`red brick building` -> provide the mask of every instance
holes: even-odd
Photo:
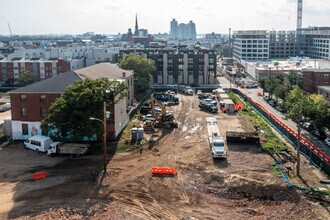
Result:
[[[108,140],[114,140],[130,120],[126,110],[128,105],[130,105],[134,97],[134,80],[132,71],[123,70],[115,65],[106,63],[102,63],[75,71],[70,71],[48,79],[20,88],[10,92],[12,119],[12,136],[14,140],[24,140],[34,135],[38,135],[42,134],[41,126],[41,120],[47,116],[49,108],[66,89],[70,85],[79,80],[84,80],[85,78],[98,79],[96,78],[106,77],[113,80],[118,80],[124,82],[129,88],[129,97],[125,97],[114,106],[114,109],[111,115],[111,119],[107,127],[107,134]]]
[[[317,93],[318,91],[318,86],[330,86],[330,69],[304,69],[306,70],[302,70],[301,72],[303,76],[302,82],[304,90],[307,92],[312,93]]]
[[[25,59],[19,58],[14,58],[8,61],[5,57],[4,59],[0,60],[0,83],[8,81],[12,83],[18,80],[19,76],[21,72],[27,70],[35,74],[38,81],[56,76],[62,73],[67,72],[71,70],[71,65],[70,61],[62,59],[52,59],[44,60],[40,58]]]

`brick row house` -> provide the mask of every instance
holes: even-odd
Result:
[[[114,64],[102,63],[74,71],[70,71],[48,79],[14,90],[10,92],[12,120],[12,138],[15,140],[25,140],[32,136],[43,134],[40,127],[42,120],[47,116],[49,108],[66,89],[70,85],[79,80],[83,80],[86,78],[95,79],[105,77],[111,80],[118,80],[123,82],[129,87],[129,95],[118,102],[114,107],[114,109],[111,115],[111,119],[108,123],[107,128],[107,136],[108,140],[115,140],[116,138],[129,121],[129,116],[126,110],[128,105],[132,105],[134,97],[134,79],[133,72],[121,69]]]

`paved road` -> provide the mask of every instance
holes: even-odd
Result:
[[[259,103],[263,106],[269,111],[276,116],[283,122],[292,129],[297,132],[297,127],[296,123],[289,119],[285,120],[285,114],[282,113],[278,111],[273,107],[268,104],[262,97],[257,95],[258,91],[262,92],[262,88],[248,89],[243,89],[235,87],[235,85],[231,84],[232,88],[236,88],[238,89],[249,96],[255,101]],[[316,138],[308,132],[302,129],[302,130],[301,134],[310,141],[316,146],[329,156],[330,156],[330,148],[322,141]],[[224,77],[218,77],[219,84],[220,84],[222,88],[229,88],[230,86],[230,82]]]

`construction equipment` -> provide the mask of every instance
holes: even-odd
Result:
[[[220,135],[220,134],[217,123],[217,119],[214,117],[206,117],[206,126],[207,124],[208,137],[212,155],[213,158],[226,158],[227,156],[227,152],[225,149],[225,143],[223,139]]]
[[[9,22],[7,23],[8,25],[9,31],[11,35],[12,39],[13,37],[13,36]]]
[[[148,121],[148,123],[144,123],[144,127],[147,131],[149,129],[153,129],[156,127],[160,127],[168,129],[176,128],[178,127],[178,123],[176,122],[173,114],[169,113],[167,113],[165,106],[156,99],[157,98],[152,97],[151,100],[151,116],[156,120],[152,121]],[[161,109],[162,113],[160,114],[156,114],[155,107],[156,109],[156,105]]]

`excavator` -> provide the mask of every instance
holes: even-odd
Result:
[[[155,98],[153,96],[151,99],[151,116],[156,120],[147,120],[144,125],[144,127],[147,131],[149,129],[153,130],[156,127],[169,129],[176,128],[178,127],[178,123],[176,122],[173,114],[169,113],[167,113],[165,106]],[[157,115],[155,109],[156,105],[161,109],[162,113]]]

